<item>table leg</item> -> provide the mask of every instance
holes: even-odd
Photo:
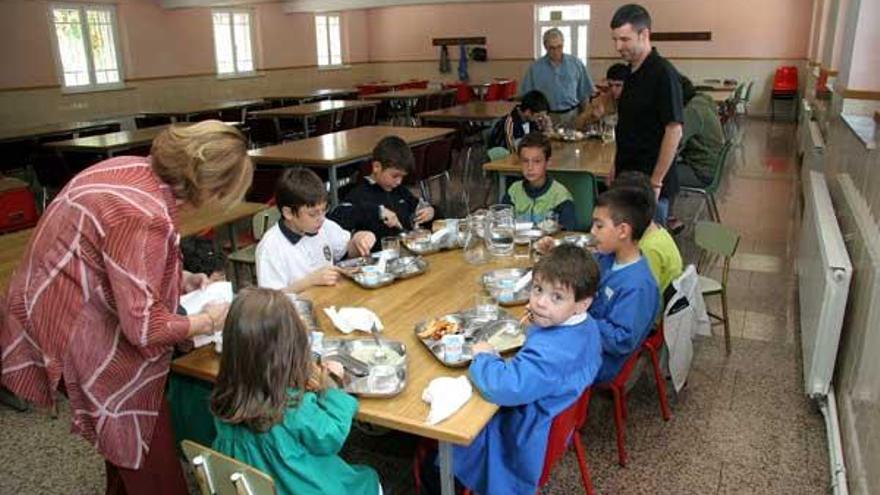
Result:
[[[498,201],[500,204],[502,200],[506,191],[506,185],[507,181],[506,180],[507,176],[502,172],[498,172]]]
[[[438,454],[440,470],[440,486],[442,495],[455,495],[455,482],[453,470],[453,447],[451,443],[440,441]]]
[[[339,205],[338,189],[337,165],[330,166],[329,173],[331,209]]]
[[[238,250],[237,243],[237,232],[235,227],[235,223],[234,221],[227,224],[228,234],[230,238],[231,248],[231,252],[235,252]]]
[[[309,136],[309,117],[304,115],[303,119],[304,133],[304,138],[308,138]]]
[[[282,140],[282,131],[280,123],[280,117],[275,117],[273,118],[274,126],[275,126],[277,139],[278,139],[280,143]]]

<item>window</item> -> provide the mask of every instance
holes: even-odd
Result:
[[[221,76],[250,75],[254,73],[253,51],[252,47],[251,12],[247,10],[235,9],[213,10],[214,39],[217,68],[217,73]]]
[[[590,16],[590,6],[586,4],[564,4],[562,5],[537,5],[535,13],[536,25],[535,54],[536,58],[542,56],[545,51],[543,45],[543,34],[553,28],[557,28],[564,34],[564,52],[576,56],[587,66],[588,44],[588,27]]]
[[[317,45],[318,66],[338,66],[342,64],[340,17],[339,14],[322,14],[315,16]]]
[[[116,38],[116,24],[115,7],[108,5],[53,5],[51,10],[56,56],[64,89],[86,90],[110,88],[123,86],[120,61]]]

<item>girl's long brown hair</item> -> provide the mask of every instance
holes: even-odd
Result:
[[[299,402],[311,371],[311,356],[308,336],[293,305],[286,295],[279,291],[261,288],[249,288],[241,291],[232,304],[223,329],[223,349],[218,377],[211,398],[211,410],[215,416],[228,423],[242,424],[262,433],[281,421],[287,408]],[[295,397],[289,394],[288,387],[296,388],[299,392]]]

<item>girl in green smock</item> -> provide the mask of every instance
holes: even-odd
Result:
[[[308,336],[292,304],[285,294],[275,290],[249,288],[241,292],[232,304],[223,331],[223,349],[218,377],[211,399],[217,434],[213,444],[214,449],[267,473],[274,479],[278,494],[314,495],[321,494],[371,495],[382,494],[377,474],[371,467],[349,465],[337,455],[347,438],[358,405],[356,399],[333,386],[330,374],[342,375],[341,368],[319,368],[312,362]]]

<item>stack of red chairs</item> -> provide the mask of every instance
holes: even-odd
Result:
[[[791,100],[794,102],[795,116],[797,116],[797,110],[798,106],[796,101],[798,93],[798,72],[796,66],[783,66],[778,68],[775,74],[771,96],[771,120],[775,119],[775,102],[778,100]]]
[[[503,100],[512,100],[516,96],[517,92],[517,80],[513,79],[507,81],[504,87],[504,93],[502,97]]]
[[[397,89],[401,90],[406,89],[427,89],[429,81],[425,80],[411,80],[397,86]]]
[[[464,104],[470,102],[473,96],[470,87],[466,84],[459,81],[449,83],[443,83],[443,88],[446,89],[453,89],[453,88],[457,90],[456,99],[457,104]]]
[[[484,97],[484,101],[496,101],[504,99],[505,89],[507,82],[495,81],[490,84]]]

